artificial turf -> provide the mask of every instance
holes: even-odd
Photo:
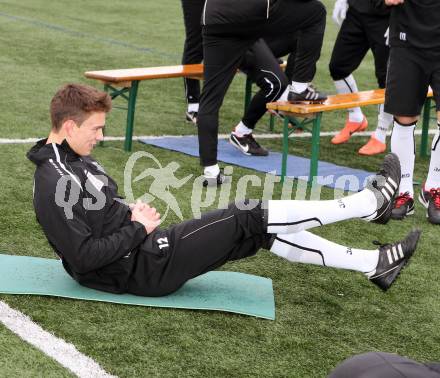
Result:
[[[440,317],[438,267],[440,263],[438,227],[427,224],[424,209],[417,203],[415,215],[402,222],[390,222],[386,227],[352,220],[312,231],[339,243],[364,248],[373,248],[371,240],[392,241],[402,238],[411,227],[420,227],[423,231],[419,247],[411,263],[391,290],[383,294],[359,273],[289,263],[265,251],[252,258],[227,264],[223,269],[245,272],[273,278],[277,316],[274,322],[231,314],[163,309],[152,309],[51,298],[24,296],[0,296],[11,306],[25,313],[45,329],[73,344],[82,352],[99,362],[109,373],[123,377],[228,376],[323,377],[341,360],[356,353],[374,350],[393,352],[421,360],[440,360]],[[183,44],[183,29],[180,2],[168,0],[159,2],[131,1],[50,1],[44,0],[0,1],[0,64],[2,75],[0,138],[44,137],[49,131],[48,104],[56,89],[65,82],[80,82],[98,85],[83,78],[85,70],[179,64]],[[0,251],[10,254],[55,257],[34,217],[32,205],[32,177],[34,166],[24,157],[31,144],[0,145]],[[194,134],[195,128],[183,121],[185,107],[182,80],[165,80],[141,84],[136,115],[135,135]],[[2,376],[69,376],[68,372],[0,326],[0,363]],[[381,156],[365,158],[355,153],[367,138],[353,138],[348,144],[336,147],[330,144],[330,138],[322,137],[320,159],[373,172],[381,161]],[[105,147],[96,149],[94,155],[117,180],[123,194],[124,168],[130,155],[122,150],[122,142],[108,142]],[[221,132],[228,133],[242,114],[244,78],[237,75],[221,110]],[[133,151],[146,151],[154,155],[164,166],[173,160],[181,164],[175,175],[180,178],[199,173],[198,159],[136,143]],[[329,17],[324,46],[316,80],[319,87],[333,92],[327,68],[336,29]],[[371,54],[355,73],[361,90],[375,87]],[[115,109],[108,118],[106,135],[119,136],[124,134],[125,112]],[[190,198],[192,181],[173,192],[186,219],[193,215]],[[337,130],[344,122],[344,112],[335,112],[324,115],[322,128],[326,131]],[[415,178],[421,181],[426,176],[429,160],[417,158]],[[303,140],[290,145],[291,153],[307,156],[309,147]],[[263,175],[234,166],[233,192],[238,179],[245,174]],[[252,198],[262,198],[263,189],[249,186],[247,194]],[[274,139],[261,142],[272,150],[281,150],[280,140]],[[142,194],[150,183],[146,180],[134,186],[137,195]],[[374,130],[375,124],[375,106],[365,109]],[[332,190],[323,187],[320,198],[327,199],[336,196]],[[171,212],[165,220],[165,226],[180,220]],[[267,131],[267,118],[258,125],[259,132]],[[162,212],[166,205],[155,199],[154,205]],[[280,198],[281,189],[277,186],[273,198]],[[334,2],[325,0],[326,4],[331,11]],[[138,173],[145,167],[135,166]],[[217,202],[207,208],[216,208]]]

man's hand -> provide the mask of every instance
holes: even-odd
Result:
[[[348,7],[347,0],[336,0],[333,11],[332,17],[335,23],[339,25],[340,26],[346,17],[346,15]]]
[[[158,213],[154,207],[151,207],[147,204],[140,202],[135,203],[137,204],[131,204],[129,205],[132,212],[131,220],[136,221],[144,225],[147,233],[149,234],[155,230],[159,226],[160,222],[160,213]]]
[[[384,0],[386,5],[388,6],[397,5],[404,3],[404,0]]]

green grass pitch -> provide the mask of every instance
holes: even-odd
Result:
[[[371,240],[391,241],[403,237],[410,228],[417,226],[423,230],[420,246],[412,262],[392,289],[384,295],[358,273],[289,263],[263,251],[251,259],[227,264],[224,269],[271,277],[274,283],[277,317],[275,322],[243,316],[221,313],[145,308],[30,296],[0,296],[1,300],[28,315],[45,329],[73,344],[82,352],[100,363],[109,373],[123,377],[208,377],[323,377],[341,360],[356,353],[377,350],[397,353],[420,360],[440,360],[440,317],[438,267],[440,263],[439,228],[427,224],[423,207],[417,204],[415,215],[403,222],[391,222],[386,227],[355,221],[332,225],[313,231],[339,243],[372,249]],[[44,137],[49,131],[48,104],[57,88],[67,82],[97,83],[87,81],[82,74],[87,70],[179,64],[184,38],[180,1],[174,0],[150,1],[102,1],[0,0],[0,66],[1,70],[0,111],[0,138]],[[32,206],[32,166],[24,156],[30,144],[0,145],[0,251],[11,254],[50,257],[54,255],[36,222]],[[182,80],[142,82],[138,99],[135,128],[135,135],[195,134],[195,129],[184,121],[185,105]],[[38,376],[70,376],[69,372],[37,350],[26,344],[4,327],[0,325],[0,375],[9,377]],[[382,157],[361,158],[355,153],[367,138],[354,138],[346,145],[335,147],[324,136],[321,141],[321,159],[356,168],[375,170]],[[229,91],[221,112],[221,133],[227,133],[238,121],[242,114],[244,79],[238,75]],[[122,142],[108,142],[104,148],[96,148],[95,155],[123,187],[123,168],[129,156],[122,149]],[[330,92],[334,90],[328,72],[328,63],[337,29],[328,15],[326,35],[315,84]],[[200,171],[197,159],[135,143],[134,150],[152,152],[162,164],[177,160],[182,165],[176,176],[181,177]],[[361,90],[375,87],[372,58],[369,54],[355,75]],[[125,127],[125,112],[115,109],[108,118],[106,135],[123,136]],[[336,111],[323,116],[322,131],[334,131],[341,127],[346,114]],[[174,193],[186,218],[192,216],[188,200],[192,185],[186,185]],[[415,178],[421,182],[425,178],[430,160],[417,158]],[[309,144],[302,142],[291,144],[291,153],[308,155]],[[365,110],[374,130],[376,109],[373,105]],[[280,139],[262,142],[272,150],[281,150]],[[234,182],[243,174],[253,174],[251,170],[234,167]],[[247,192],[250,197],[261,198],[263,190],[255,188]],[[334,192],[324,187],[321,198],[332,198]],[[258,126],[258,132],[267,132],[266,117]],[[324,0],[330,14],[334,2]],[[167,217],[166,224],[176,222],[177,218]]]

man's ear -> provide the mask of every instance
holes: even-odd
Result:
[[[76,125],[76,123],[72,120],[67,120],[63,122],[62,127],[65,131],[67,136],[71,137],[73,132],[73,130]]]

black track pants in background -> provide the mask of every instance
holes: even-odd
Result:
[[[201,21],[201,16],[204,4],[204,0],[182,0],[182,6],[186,36],[182,59],[182,65],[191,64],[200,64],[203,60],[202,30]],[[199,80],[190,79],[184,78],[185,95],[188,103],[198,103],[200,98],[200,84]]]
[[[346,18],[342,24],[334,46],[329,66],[331,77],[335,80],[341,80],[347,77],[358,68],[370,48],[374,56],[375,72],[379,88],[385,88],[387,65],[389,54],[389,47],[385,45],[385,39],[384,35],[389,25],[389,17],[366,14],[362,14],[349,7]]]
[[[316,64],[320,55],[325,27],[325,18],[326,12],[324,6],[317,0],[306,2],[295,0],[281,2],[279,7],[271,14],[268,21],[260,25],[226,25],[214,27],[207,26],[203,27],[203,40],[205,75],[204,87],[202,92],[198,117],[198,129],[200,158],[202,166],[209,166],[217,163],[218,121],[219,111],[226,93],[237,69],[244,59],[246,52],[259,38],[272,39],[297,33],[298,39],[294,65],[295,69],[291,80],[302,82],[308,82],[312,80],[316,71]]]

